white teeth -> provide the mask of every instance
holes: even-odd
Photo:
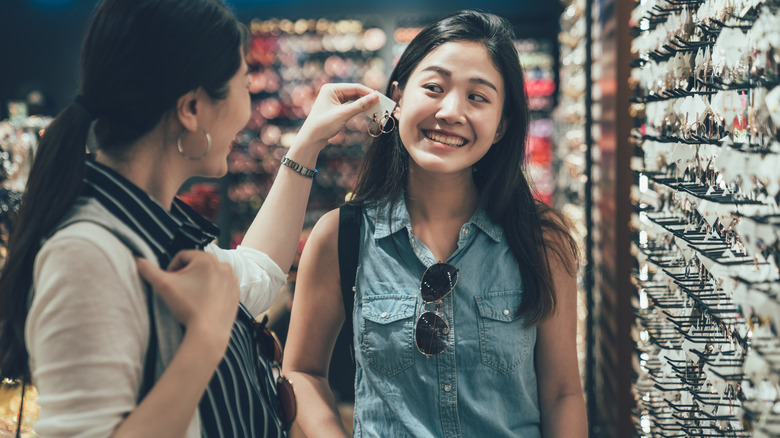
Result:
[[[432,140],[448,145],[456,147],[460,147],[467,142],[463,138],[439,134],[431,131],[426,131],[425,135]]]

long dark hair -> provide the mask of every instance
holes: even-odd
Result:
[[[105,0],[97,5],[83,41],[81,62],[82,84],[80,96],[54,119],[43,135],[34,161],[13,232],[9,240],[7,261],[0,276],[0,378],[29,380],[28,356],[24,340],[24,327],[31,288],[33,263],[42,241],[68,211],[81,191],[85,170],[87,136],[93,121],[95,138],[100,149],[115,157],[122,157],[128,146],[153,129],[175,106],[178,97],[201,86],[214,100],[227,97],[228,82],[240,68],[247,32],[221,0]]]
[[[485,155],[475,166],[477,170],[473,175],[482,203],[492,220],[501,226],[517,263],[524,282],[524,296],[518,312],[526,316],[528,325],[539,324],[555,311],[555,296],[548,255],[549,250],[574,271],[569,260],[576,260],[576,244],[559,216],[536,199],[532,188],[524,174],[528,117],[527,101],[522,70],[513,40],[514,36],[508,21],[495,15],[473,11],[460,11],[424,28],[411,42],[399,59],[390,77],[386,95],[391,96],[393,83],[403,90],[415,68],[431,51],[448,42],[469,41],[483,44],[504,80],[506,93],[503,114],[506,132],[502,139],[491,147]],[[390,134],[378,137],[369,146],[356,188],[353,202],[359,205],[375,202],[399,202],[408,177],[409,156],[402,143],[397,129]]]

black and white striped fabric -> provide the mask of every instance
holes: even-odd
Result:
[[[213,376],[199,405],[203,437],[286,437],[279,420],[274,370],[264,357],[256,356],[251,328],[252,315],[241,304],[226,354]],[[179,251],[186,249],[202,249],[217,237],[219,230],[212,224],[179,199],[175,199],[170,212],[125,178],[111,169],[93,161],[87,161],[84,195],[93,197],[146,241],[156,254],[160,266],[165,268]]]

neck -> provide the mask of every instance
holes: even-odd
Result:
[[[121,156],[110,155],[98,150],[95,158],[97,162],[109,167],[123,176],[148,194],[165,208],[170,209],[173,199],[181,186],[188,177],[176,163],[176,157],[170,154],[171,148],[166,148],[166,135],[161,129],[155,129],[126,148],[126,152]]]
[[[423,171],[410,163],[409,176],[407,183],[406,196],[407,208],[413,223],[437,221],[457,221],[464,223],[469,220],[478,207],[479,195],[472,176],[470,168],[456,174],[433,174]]]

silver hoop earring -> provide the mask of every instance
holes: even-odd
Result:
[[[211,147],[211,136],[202,128],[198,129],[203,132],[207,141],[207,145],[206,149],[202,155],[194,157],[186,155],[183,148],[182,143],[182,134],[189,132],[185,130],[177,136],[177,149],[181,156],[189,160],[196,161],[200,160],[206,156],[209,152]]]

